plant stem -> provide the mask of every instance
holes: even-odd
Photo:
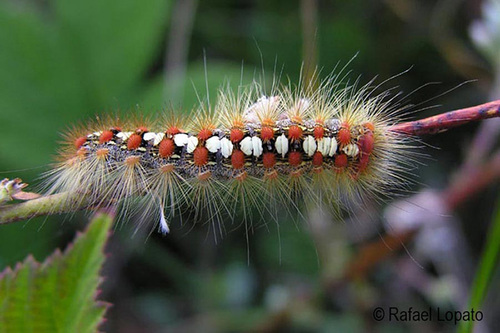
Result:
[[[448,112],[416,121],[406,122],[394,125],[389,128],[389,130],[403,134],[418,136],[428,134],[433,134],[444,131],[457,126],[465,124],[469,122],[496,117],[500,117],[500,99],[492,102],[487,103],[467,108]]]
[[[86,208],[88,205],[88,201],[84,198],[83,200],[81,193],[72,194],[67,192],[65,192],[27,201],[22,203],[2,206],[0,209],[0,225],[11,223],[22,220],[26,220],[37,216],[57,214],[77,211]]]

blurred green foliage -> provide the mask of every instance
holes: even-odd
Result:
[[[145,75],[161,45],[161,41],[168,22],[170,4],[162,0],[149,2],[145,7],[141,1],[129,0],[116,2],[95,0],[82,2],[64,1],[52,1],[45,5],[32,2],[3,2],[0,8],[0,69],[3,79],[0,84],[0,119],[9,140],[2,141],[0,148],[2,152],[2,169],[26,168],[48,163],[60,133],[78,120],[86,119],[103,110],[119,106],[127,108],[141,101],[138,91],[148,83]],[[21,144],[24,153],[18,155],[17,144]],[[25,138],[21,143],[17,138],[21,136]]]

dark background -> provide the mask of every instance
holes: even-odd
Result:
[[[377,75],[378,83],[410,69],[383,86],[412,94],[408,102],[419,104],[416,118],[477,104],[499,97],[497,82],[500,46],[499,6],[488,7],[489,18],[483,18],[481,8],[489,1],[415,1],[411,0],[345,1],[228,1],[146,1],[133,0],[111,1],[13,1],[0,1],[0,177],[19,178],[35,186],[39,175],[50,168],[63,132],[72,125],[111,111],[157,113],[171,103],[188,111],[197,103],[194,87],[204,96],[206,79],[212,100],[224,79],[237,86],[243,69],[244,83],[262,75],[269,80],[275,72],[282,73],[281,80],[297,82],[302,66],[319,66],[322,77],[356,57],[349,65],[351,77],[365,83]],[[467,180],[459,171],[470,153],[471,144],[479,125],[472,124],[437,135],[423,137],[423,151],[429,156],[415,173],[416,183],[405,197],[406,204],[420,193],[424,199],[414,205],[423,209],[413,236],[396,236],[394,246],[387,244],[386,230],[406,219],[383,205],[376,205],[354,220],[337,221],[310,213],[307,221],[281,221],[278,227],[273,221],[255,229],[247,240],[244,229],[228,221],[226,237],[216,243],[209,226],[173,221],[172,233],[164,238],[155,233],[132,236],[134,217],[119,224],[108,249],[109,257],[102,297],[114,304],[102,329],[116,332],[277,330],[308,331],[367,331],[391,332],[454,329],[451,323],[403,323],[375,322],[370,315],[375,306],[464,309],[469,286],[491,221],[498,192],[498,180],[488,184],[449,211],[436,206],[430,191],[440,198],[452,185]],[[64,247],[90,217],[80,212],[74,216],[40,218],[0,227],[0,268],[14,264],[31,252],[40,261],[57,247]],[[485,331],[498,329],[499,296],[495,294],[488,297],[484,309],[486,319],[478,329]],[[499,290],[498,273],[490,290]],[[355,269],[363,261],[367,268]],[[363,251],[374,255],[363,258]]]

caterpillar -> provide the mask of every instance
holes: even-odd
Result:
[[[102,207],[121,204],[121,215],[128,215],[133,206],[141,215],[140,224],[152,219],[163,233],[169,232],[170,219],[187,211],[198,220],[217,222],[227,218],[246,222],[255,220],[254,213],[264,220],[277,219],[285,213],[300,213],[308,204],[320,205],[337,213],[342,210],[353,211],[369,198],[382,199],[395,189],[404,188],[408,183],[407,174],[415,164],[412,139],[389,130],[404,110],[388,92],[376,93],[371,82],[359,88],[354,84],[341,86],[335,76],[330,76],[315,87],[311,85],[283,86],[267,95],[259,84],[253,83],[235,92],[228,88],[220,88],[216,104],[202,103],[188,118],[177,115],[173,110],[160,112],[156,119],[135,118],[131,120],[109,117],[70,130],[65,136],[65,143],[53,168],[44,174],[43,189],[45,195],[65,192],[73,194],[70,204],[75,206]]]

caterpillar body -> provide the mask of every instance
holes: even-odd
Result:
[[[242,211],[242,221],[253,220],[252,212],[256,210],[262,219],[275,219],[285,211],[300,211],[306,202],[336,210],[349,209],[369,198],[379,198],[388,194],[388,190],[405,186],[407,182],[404,172],[414,163],[409,151],[410,145],[408,139],[388,130],[401,110],[386,93],[375,95],[369,84],[356,91],[355,85],[339,89],[332,78],[322,83],[317,90],[285,87],[268,95],[263,94],[257,83],[236,93],[228,89],[221,89],[215,107],[203,106],[188,121],[167,112],[155,121],[141,120],[123,122],[117,119],[100,120],[84,128],[76,129],[66,136],[67,144],[56,167],[45,174],[45,193],[69,192],[77,196],[76,204],[98,207],[123,203],[122,215],[130,209],[130,201],[139,198],[144,221],[154,215],[162,232],[169,232],[169,220],[176,214],[187,210],[203,221],[221,221],[226,215],[235,220],[237,212]]]

